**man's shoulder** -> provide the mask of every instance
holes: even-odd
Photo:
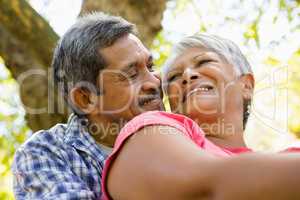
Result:
[[[30,166],[35,162],[43,162],[48,159],[52,163],[63,159],[65,153],[67,153],[67,149],[71,148],[65,143],[65,139],[67,127],[66,124],[57,124],[51,128],[47,130],[41,130],[34,133],[19,147],[15,153],[14,157],[14,161],[12,167],[14,170],[15,165],[22,166]]]
[[[88,195],[93,196],[97,194],[99,197],[101,183],[96,176],[100,168],[97,164],[92,163],[92,159],[78,151],[74,145],[75,138],[79,140],[83,138],[76,138],[76,132],[80,132],[75,126],[71,126],[69,124],[58,124],[47,130],[41,130],[35,133],[16,151],[11,169],[13,174],[14,192],[18,199],[22,199],[29,196],[35,199],[43,199],[49,196],[57,196],[58,200],[64,197],[71,200],[74,195]]]
[[[65,133],[67,127],[66,124],[57,124],[51,128],[47,130],[41,130],[34,133],[20,146],[19,150],[26,150],[40,148],[44,146],[48,146],[49,145],[53,146],[57,146],[61,145],[64,141]]]
[[[34,170],[38,167],[49,166],[58,161],[63,159],[61,153],[65,147],[63,144],[63,136],[66,129],[66,125],[62,124],[58,124],[50,129],[46,130],[41,130],[33,134],[19,147],[15,153],[13,162],[12,167],[13,172],[19,170],[23,171]]]

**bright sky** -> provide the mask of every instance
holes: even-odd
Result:
[[[48,20],[50,24],[53,28],[59,35],[63,35],[70,26],[74,23],[79,12],[80,12],[82,0],[30,0],[30,3],[33,8],[39,12],[42,16]]]

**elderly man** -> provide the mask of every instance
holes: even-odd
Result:
[[[150,53],[135,35],[135,26],[122,18],[98,13],[94,13],[80,18],[64,35],[59,42],[55,50],[52,65],[56,82],[61,89],[66,100],[74,112],[70,117],[67,124],[58,124],[48,130],[43,130],[36,133],[23,145],[16,152],[12,169],[14,176],[14,192],[16,199],[98,199],[101,195],[101,179],[104,161],[108,154],[120,129],[128,120],[145,111],[154,110],[161,110],[163,106],[160,80],[154,72],[152,57]]]
[[[253,93],[254,81],[251,68],[247,60],[236,45],[230,41],[216,36],[204,35],[194,35],[183,39],[175,46],[166,64],[163,81],[165,90],[169,98],[171,109],[175,114],[158,111],[148,112],[140,115],[127,123],[118,136],[113,152],[107,160],[103,173],[103,200],[111,199],[118,200],[122,199],[139,200],[165,199],[180,200],[220,200],[300,200],[300,176],[299,172],[300,162],[300,148],[290,148],[285,153],[271,154],[259,154],[246,147],[244,140],[244,130],[249,114],[249,108]],[[299,152],[294,154],[287,152]]]

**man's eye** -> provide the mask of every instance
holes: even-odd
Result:
[[[151,63],[150,64],[149,63],[147,67],[149,71],[150,72],[154,72],[156,70],[153,69],[154,65],[155,64]]]
[[[137,77],[138,74],[137,67],[135,66],[131,68],[127,73],[127,77],[131,78],[129,79],[135,79],[133,78]]]
[[[135,71],[129,71],[131,72],[123,73],[119,74],[118,76],[120,81],[128,81],[130,79],[135,79],[138,75],[139,74]]]
[[[137,72],[133,72],[133,73],[128,74],[130,79],[132,79],[136,77],[137,77],[138,73]]]

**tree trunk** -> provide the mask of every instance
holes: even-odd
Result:
[[[58,38],[57,34],[52,29],[46,21],[36,12],[31,7],[25,0],[0,0],[0,55],[4,60],[12,75],[19,82],[21,100],[26,111],[26,120],[30,128],[35,131],[41,129],[49,128],[52,125],[58,122],[65,121],[66,117],[66,112],[62,112],[62,114],[58,114],[57,110],[58,100],[51,85],[51,81],[48,81],[49,69],[51,62],[53,49]]]
[[[96,11],[100,11],[108,13],[115,15],[119,15],[123,17],[129,21],[137,25],[138,30],[140,34],[140,38],[146,46],[150,47],[151,43],[158,32],[162,29],[161,22],[164,11],[166,7],[166,0],[96,0],[98,1],[92,0],[85,0],[82,5],[81,15],[90,12]]]
[[[56,123],[66,121],[68,113],[63,101],[58,95],[51,79],[50,66],[54,47],[59,37],[57,35],[45,20],[36,12],[31,7],[26,0],[0,0],[0,55],[4,60],[12,75],[18,82],[20,86],[20,93],[22,102],[26,111],[26,119],[29,127],[34,131],[48,128]],[[83,2],[81,14],[91,11],[103,11],[122,16],[132,22],[137,24],[141,39],[149,46],[155,36],[161,29],[161,24],[162,14],[165,8],[166,0],[141,0],[137,1],[131,0],[125,0],[121,1],[113,0],[86,0]]]

